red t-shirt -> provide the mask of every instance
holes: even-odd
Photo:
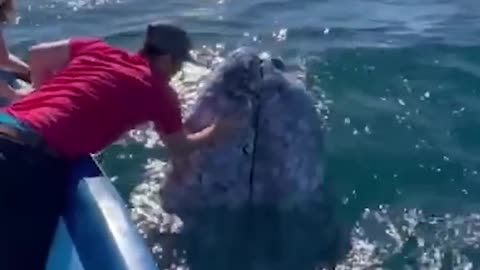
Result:
[[[148,63],[139,54],[131,54],[121,49],[113,47],[99,39],[72,39],[70,44],[71,48],[71,59],[67,67],[32,93],[9,106],[6,111],[21,121],[27,124],[44,138],[51,147],[69,158],[74,158],[99,151],[116,140],[125,132],[144,122],[153,121],[157,129],[166,135],[181,130],[182,126],[181,113],[178,98],[175,92],[168,84],[166,78],[154,78],[151,74]]]

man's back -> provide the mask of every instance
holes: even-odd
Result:
[[[158,122],[167,114],[174,114],[175,121],[174,125],[178,126],[178,101],[175,94],[169,87],[165,79],[161,78],[154,79],[151,75],[148,63],[139,55],[133,55],[95,39],[71,40],[71,59],[66,68],[45,83],[37,90],[11,105],[6,111],[28,125],[45,138],[48,144],[56,150],[70,158],[74,158],[88,153],[97,152],[115,140],[124,132],[145,121],[154,120]]]

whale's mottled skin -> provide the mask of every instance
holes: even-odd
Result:
[[[261,59],[252,48],[240,48],[228,55],[223,64],[216,68],[203,83],[198,101],[186,121],[186,127],[192,131],[198,131],[213,121],[215,116],[239,113],[248,121],[248,125],[226,140],[197,153],[192,158],[197,165],[194,171],[187,171],[180,181],[170,181],[162,190],[161,197],[165,210],[177,213],[193,211],[201,207],[219,207],[236,208],[251,204],[265,204],[289,207],[304,199],[317,190],[323,184],[323,140],[322,119],[315,108],[315,101],[306,90],[304,84],[282,71],[283,66],[280,60]]]
[[[324,140],[323,119],[316,107],[315,99],[307,90],[303,81],[285,71],[285,66],[281,60],[260,56],[254,49],[243,47],[232,52],[202,80],[198,98],[187,114],[185,125],[188,130],[197,131],[211,123],[216,116],[236,113],[244,118],[243,125],[236,133],[222,141],[196,152],[190,159],[195,166],[184,168],[182,176],[174,180],[169,178],[167,174],[161,174],[158,206],[134,200],[135,219],[150,244],[164,251],[188,242],[189,264],[204,265],[205,269],[304,269],[301,263],[312,266],[319,255],[326,254],[325,250],[335,250],[336,231],[331,208],[325,201],[324,182]],[[182,220],[183,226],[179,238],[173,239],[169,233],[177,229],[158,229],[171,221],[171,216],[164,213],[172,214]],[[162,218],[153,217],[145,218],[145,212],[163,214]],[[278,258],[269,257],[264,252],[278,254]],[[267,268],[256,268],[251,265],[263,265]],[[138,194],[146,190],[153,190],[144,187]],[[240,253],[231,249],[244,249]],[[160,261],[169,256],[164,254]],[[186,242],[180,240],[185,236]]]

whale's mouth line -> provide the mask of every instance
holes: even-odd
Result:
[[[253,138],[252,145],[251,162],[249,176],[249,197],[248,201],[250,204],[253,202],[254,184],[254,180],[256,165],[255,167],[256,161],[256,153],[259,129],[259,123],[261,108],[261,104],[258,97],[256,97],[257,99],[257,104],[254,108],[253,115]]]
[[[260,66],[259,71],[260,77],[263,81],[264,77],[264,59],[260,59]]]
[[[258,91],[254,91],[253,95],[256,100],[256,106],[254,106],[253,117],[253,137],[251,158],[251,162],[249,176],[249,197],[248,201],[250,205],[253,203],[255,175],[256,165],[256,155],[257,143],[259,135],[259,126],[262,103],[261,102],[261,93]],[[269,59],[260,58],[259,74],[262,81],[265,77],[265,67],[266,61],[270,61],[270,64],[276,69],[280,71],[285,71],[285,65],[281,58],[267,58]]]
[[[251,162],[249,176],[249,186],[248,202],[251,206],[253,202],[254,190],[254,183],[255,179],[254,179],[256,167],[256,153],[259,129],[259,122],[261,110],[260,94],[257,90],[253,97],[256,99],[256,106],[254,106],[253,117],[253,138],[252,145]],[[265,74],[264,70],[265,60],[260,57],[260,62],[259,71],[260,79],[263,80]]]

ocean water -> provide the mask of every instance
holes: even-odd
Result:
[[[91,35],[104,37],[111,43],[133,50],[140,44],[145,24],[153,20],[175,23],[185,27],[192,35],[197,49],[221,55],[240,45],[253,45],[285,58],[289,68],[305,73],[309,88],[321,97],[328,108],[327,123],[327,181],[331,184],[338,199],[338,214],[351,229],[352,250],[340,264],[346,269],[480,269],[479,253],[480,237],[480,141],[480,4],[473,0],[346,0],[246,1],[218,0],[212,1],[174,0],[169,1],[147,0],[19,0],[19,24],[6,28],[7,40],[14,53],[25,56],[27,47],[37,42],[68,37],[74,35]],[[114,183],[127,200],[132,189],[148,177],[143,172],[152,158],[166,159],[161,149],[149,148],[145,140],[137,142],[127,136],[126,144],[115,144],[104,152],[102,163]]]

